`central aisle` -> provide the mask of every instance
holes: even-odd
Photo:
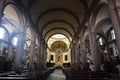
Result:
[[[65,74],[63,73],[61,69],[55,69],[55,71],[51,74],[50,75],[46,80],[67,80],[65,78]]]

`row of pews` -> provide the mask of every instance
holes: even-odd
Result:
[[[54,70],[54,68],[50,68],[52,69],[44,69],[40,70],[42,69],[38,70],[28,70],[24,71],[20,74],[15,73],[17,72],[11,71],[13,72],[8,72],[0,73],[0,79],[3,80],[7,79],[8,80],[8,79],[17,80],[21,79],[26,80],[46,80],[46,79]]]
[[[96,72],[81,70],[75,70],[67,69],[63,69],[63,71],[66,75],[66,80],[109,80],[109,73],[107,73],[103,71],[96,71]]]

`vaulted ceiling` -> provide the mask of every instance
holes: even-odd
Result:
[[[67,37],[71,39],[72,38],[76,35],[76,33],[80,32],[80,28],[81,29],[83,24],[85,24],[85,23],[90,16],[90,15],[97,4],[98,4],[99,0],[22,0],[23,5],[25,5],[25,7],[28,11],[29,12],[31,17],[33,21],[37,26],[38,27],[40,32],[45,39],[46,40],[51,36],[54,34],[59,33],[66,35]]]

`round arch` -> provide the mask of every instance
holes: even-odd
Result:
[[[53,20],[47,23],[43,26],[41,34],[42,33],[43,35],[43,32],[47,26],[55,23],[62,23],[68,25],[68,27],[70,27],[73,31],[72,30],[73,34],[72,32],[73,36],[75,32],[74,26],[73,28],[73,25],[66,21],[62,20]]]
[[[107,4],[105,2],[101,2],[97,7],[93,13],[92,16],[90,20],[92,21],[90,22],[92,31],[94,31],[96,26],[96,20],[99,13],[102,9],[103,7],[107,7]]]
[[[50,12],[57,11],[61,11],[66,13],[72,15],[78,24],[79,27],[80,25],[80,23],[78,22],[80,22],[77,16],[76,15],[76,14],[69,10],[62,8],[53,8],[49,9],[45,11],[41,14],[39,16],[36,22],[37,25],[39,21],[42,17]]]
[[[11,2],[7,3],[6,4],[4,7],[3,13],[3,17],[5,17],[9,20],[10,19],[14,21],[14,24],[18,25],[16,26],[21,28],[21,23],[23,23],[24,19],[23,21],[24,17],[23,19],[23,15],[24,14],[20,13],[24,11],[20,11],[22,10],[15,4]],[[11,23],[13,22],[8,21]]]
[[[72,36],[69,32],[64,29],[59,28],[56,28],[49,30],[49,33],[48,31],[44,37],[45,40],[48,41],[49,37],[52,35],[57,33],[66,35],[71,42],[72,40]]]
[[[70,40],[68,36],[62,33],[53,33],[55,34],[51,34],[47,40],[48,43],[48,41],[53,35],[60,34],[65,36],[68,40],[70,43]]]

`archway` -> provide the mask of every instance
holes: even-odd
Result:
[[[69,67],[69,65],[71,61],[71,57],[70,54],[71,56],[70,47],[70,42],[66,36],[62,34],[55,34],[53,35],[49,38],[47,43],[48,47],[47,52],[47,60],[48,66],[56,66]]]
[[[2,16],[1,23],[1,29],[0,33],[1,31],[4,33],[0,34],[3,36],[0,37],[1,39],[1,46],[2,46],[1,48],[2,52],[1,56],[4,56],[5,58],[5,60],[4,61],[9,63],[10,64],[12,65],[8,67],[10,68],[7,67],[9,66],[5,65],[6,68],[4,69],[7,71],[13,69],[15,69],[15,67],[14,65],[17,64],[19,61],[20,63],[20,61],[17,56],[19,56],[20,50],[19,51],[20,47],[20,46],[19,44],[22,44],[19,42],[21,37],[22,36],[20,36],[23,29],[23,27],[21,27],[22,22],[21,21],[23,17],[21,17],[20,11],[18,9],[14,4],[7,4],[4,8],[3,13],[4,15]],[[18,42],[20,43],[18,44]],[[15,64],[13,65],[11,64]]]
[[[31,51],[31,47],[33,42],[32,39],[32,31],[30,27],[27,27],[26,32],[26,37],[24,47],[24,58],[23,56],[24,64],[24,69],[29,69],[30,67],[30,63]]]

